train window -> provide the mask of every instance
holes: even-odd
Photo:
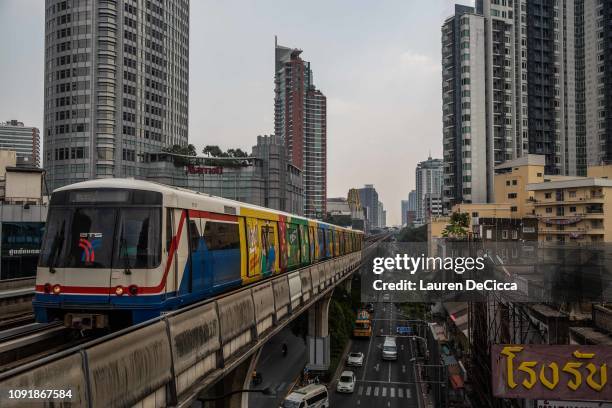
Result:
[[[171,246],[174,233],[173,232],[173,209],[168,208],[167,210],[166,208],[166,251],[169,252]]]
[[[287,255],[287,266],[293,266],[299,264],[300,260],[300,252],[299,235],[298,226],[295,224],[286,223],[286,233]]]
[[[233,223],[210,221],[206,221],[204,232],[204,237],[208,250],[218,250],[239,249],[240,242],[238,225],[237,223]]]
[[[314,229],[313,225],[308,227],[309,237],[309,247],[310,259],[312,263],[316,259],[315,255],[316,251],[316,243],[315,238]]]
[[[199,225],[199,220],[190,219],[188,226],[188,231],[190,243],[190,250],[193,252],[198,250],[199,243],[201,236]]]
[[[309,263],[309,254],[310,252],[309,247],[309,243],[307,227],[306,225],[298,225],[300,237],[300,245],[301,263]]]
[[[73,213],[70,227],[67,230],[67,253],[59,255],[58,262],[52,266],[63,267],[79,267],[110,268],[112,256],[115,228],[116,210],[108,208],[77,208]]]
[[[45,232],[39,258],[39,266],[44,267],[50,267],[57,266],[60,260],[60,256],[64,253],[67,241],[67,235],[69,232],[69,225],[72,211],[65,209],[52,208],[49,212],[45,228]]]
[[[276,245],[273,226],[269,225],[261,225],[262,258],[262,268],[264,268],[263,272],[267,272],[274,271],[275,267],[276,255]]]
[[[321,259],[325,257],[325,237],[324,232],[322,228],[317,228],[318,242],[318,255],[317,259]]]
[[[118,228],[116,233],[117,239],[113,263],[113,268],[152,268],[158,266],[161,260],[160,208],[123,208],[119,210],[119,217]]]

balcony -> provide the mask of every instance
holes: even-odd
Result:
[[[528,201],[533,203],[537,206],[541,206],[560,205],[576,203],[598,203],[603,202],[605,198],[605,194],[601,193],[597,193],[578,197],[568,197],[562,200],[556,200],[555,198],[551,198],[542,200],[533,199]]]

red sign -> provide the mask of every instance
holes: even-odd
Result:
[[[512,398],[596,401],[612,401],[612,386],[608,381],[609,367],[612,363],[612,346],[556,345],[493,345],[491,350],[492,360],[492,373],[493,395],[502,398]]]
[[[223,169],[221,166],[211,167],[200,166],[188,165],[187,168],[187,173],[190,174],[223,174]]]

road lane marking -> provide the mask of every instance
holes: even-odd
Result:
[[[391,382],[391,364],[389,364],[388,377],[388,382]]]
[[[403,390],[402,388],[398,388],[398,398],[403,398]]]
[[[377,371],[378,373],[379,369],[379,363],[377,363],[374,367],[375,371]]]
[[[286,384],[285,382],[281,382],[276,388],[276,392],[277,391],[283,390]]]
[[[406,398],[411,398],[411,391],[408,387],[406,390]]]
[[[402,365],[402,373],[405,373],[406,371],[406,366],[404,365]]]
[[[363,391],[363,386],[359,386],[358,393],[359,396],[361,396]]]
[[[374,392],[374,396],[377,397],[378,397],[379,391],[379,387],[375,387]]]
[[[387,388],[385,387],[383,387],[382,390],[382,397],[386,397],[387,392]]]
[[[395,388],[390,388],[390,396],[391,398],[395,398]]]
[[[366,390],[366,396],[370,396],[371,392],[371,388],[373,387],[369,386],[368,386]]]

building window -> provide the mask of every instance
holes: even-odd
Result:
[[[542,177],[542,173],[537,173],[537,177]]]
[[[569,211],[573,213],[574,212],[576,212],[576,207],[574,206],[570,206]]]
[[[473,218],[477,218],[479,215],[479,213],[477,212],[472,212],[472,216]]]
[[[552,193],[548,192],[549,193],[545,193],[545,198],[550,199],[552,197]]]
[[[508,239],[508,231],[506,230],[502,230],[502,239]]]
[[[517,230],[513,230],[512,233],[512,239],[516,240],[517,238],[518,240],[518,232]]]
[[[516,199],[517,197],[517,193],[508,193],[508,198],[511,199]]]
[[[574,190],[570,191],[569,192],[569,197],[571,198],[575,198],[576,196],[576,191]]]
[[[510,186],[510,180],[506,180],[506,186]]]
[[[511,208],[511,212],[516,212],[518,211],[517,206],[512,206]]]
[[[512,180],[512,185],[516,186],[517,184],[517,180]]]
[[[552,213],[553,211],[552,207],[546,207],[546,213]]]

